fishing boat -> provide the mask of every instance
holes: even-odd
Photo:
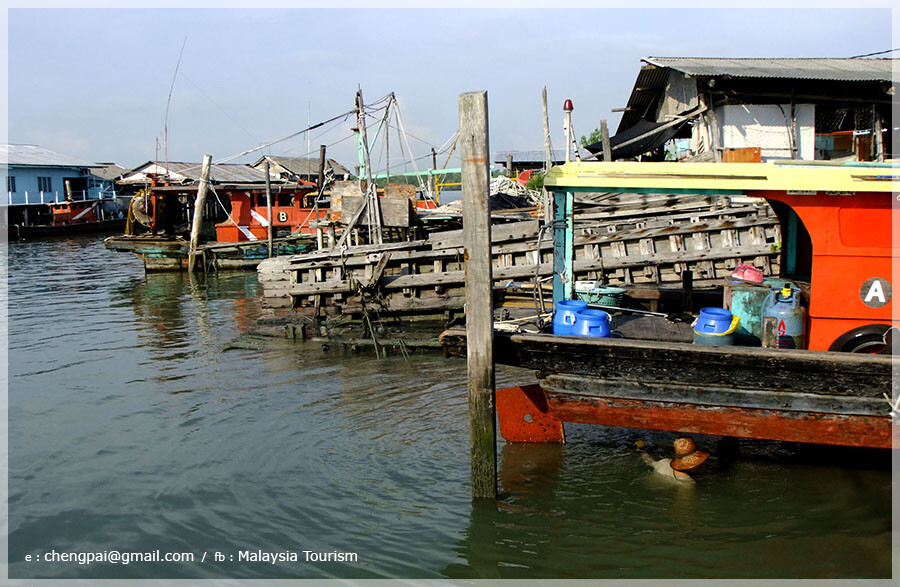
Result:
[[[78,200],[54,202],[31,207],[30,223],[14,223],[8,226],[11,238],[24,239],[37,237],[114,231],[121,229],[125,224],[125,219],[114,212],[105,212],[103,200]],[[108,213],[113,217],[106,217]]]
[[[781,282],[794,284],[805,303],[801,334],[806,348],[775,348],[705,344],[703,337],[683,338],[688,325],[679,328],[649,328],[650,321],[667,321],[664,316],[641,317],[649,324],[642,338],[640,328],[625,332],[613,321],[611,337],[573,336],[531,331],[495,332],[494,361],[537,370],[537,383],[496,390],[496,408],[502,436],[512,442],[564,442],[563,421],[725,436],[888,449],[892,444],[899,383],[891,378],[900,325],[893,312],[891,276],[900,252],[891,228],[900,224],[900,212],[891,205],[896,168],[888,163],[829,165],[799,161],[772,163],[571,163],[553,168],[544,182],[554,198],[554,303],[558,313],[561,302],[576,298],[572,249],[577,223],[571,204],[577,192],[697,194],[765,198],[777,214],[781,229]],[[447,330],[440,336],[446,353],[465,356],[466,329]],[[776,319],[764,322],[775,342],[785,325]],[[732,310],[758,316],[771,292],[755,306]],[[736,285],[723,278],[720,290]]]
[[[254,269],[259,262],[269,256],[268,235],[271,229],[273,254],[290,255],[310,250],[316,244],[308,229],[312,219],[322,217],[328,210],[309,205],[310,196],[317,193],[316,185],[304,180],[290,185],[279,185],[268,190],[272,200],[272,220],[270,224],[266,187],[260,183],[249,184],[225,183],[213,186],[215,197],[204,206],[204,217],[212,222],[206,222],[207,239],[198,245],[196,253],[204,269]],[[109,249],[134,253],[140,257],[147,271],[183,270],[188,267],[190,252],[191,206],[197,197],[199,185],[152,185],[136,194],[129,205],[125,234],[107,238],[104,242]]]
[[[206,180],[197,175],[201,164],[176,164],[148,162],[141,177],[135,180],[146,184],[134,197],[129,208],[125,235],[110,238],[105,241],[107,248],[139,254],[147,271],[185,269],[190,267],[191,249],[188,234],[194,222],[194,204],[198,199],[203,203],[199,208],[208,229],[192,254],[200,260],[200,268],[255,268],[263,258],[282,255],[294,255],[325,246],[326,238],[329,246],[351,239],[350,244],[381,242],[392,237],[408,239],[418,223],[417,210],[437,207],[430,188],[419,179],[419,188],[406,184],[390,184],[391,175],[387,172],[379,189],[371,169],[365,119],[370,114],[358,91],[354,110],[334,118],[330,122],[356,113],[356,126],[351,129],[358,142],[360,179],[337,181],[326,174],[325,147],[321,149],[318,181],[314,183],[298,177],[286,180],[278,173],[270,173],[266,156],[255,165],[211,164]],[[383,116],[373,138],[387,137],[390,113],[398,107],[391,93],[386,99]],[[200,188],[205,181],[212,195],[208,200]],[[326,123],[311,126],[305,133]]]

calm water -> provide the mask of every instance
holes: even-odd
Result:
[[[891,572],[891,472],[888,454],[857,451],[798,451],[796,446],[744,442],[738,455],[713,457],[692,488],[656,480],[632,446],[640,438],[665,457],[672,435],[584,426],[567,428],[570,444],[559,446],[501,445],[502,500],[495,504],[470,501],[465,362],[428,354],[383,359],[322,350],[320,345],[254,337],[259,290],[254,274],[232,273],[202,283],[178,274],[145,276],[136,257],[106,251],[98,237],[11,244],[6,251],[9,270],[9,550],[10,577],[91,578],[152,577],[555,578],[887,578]],[[26,562],[26,557],[53,553],[153,552],[195,554],[194,562]],[[240,561],[240,551],[357,553],[358,562],[291,562]],[[531,373],[500,370],[497,384],[530,381]],[[714,439],[697,439],[712,449]]]

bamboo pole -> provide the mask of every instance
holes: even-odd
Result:
[[[211,155],[205,154],[203,159],[200,179],[200,183],[194,205],[194,213],[190,238],[188,271],[191,273],[194,271],[196,262],[196,254],[202,222],[206,197],[208,189],[211,160]]]
[[[494,377],[491,238],[489,199],[489,153],[487,91],[461,93],[459,100],[459,125],[461,141],[463,224],[465,250],[467,347],[467,375],[469,399],[472,494],[475,498],[497,498],[496,418]]]
[[[268,246],[268,256],[269,258],[273,257],[273,233],[274,231],[273,222],[272,198],[270,176],[270,163],[267,157],[264,166],[267,209],[267,214],[268,224],[267,228]]]

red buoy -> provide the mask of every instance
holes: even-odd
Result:
[[[573,104],[571,100],[567,99],[564,103],[564,111],[566,112],[570,112],[574,110]]]

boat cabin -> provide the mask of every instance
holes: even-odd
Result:
[[[267,239],[269,226],[267,196],[264,190],[231,190],[224,192],[231,204],[230,216],[223,222],[216,224],[217,242],[235,242]],[[310,229],[310,223],[328,215],[328,206],[314,206],[317,193],[315,184],[301,180],[296,187],[286,188],[280,187],[272,192],[272,227],[277,232],[281,229],[291,233],[315,234],[315,229]]]
[[[885,340],[880,350],[891,347],[887,339],[900,325],[892,313],[892,269],[900,255],[900,237],[893,234],[892,227],[900,225],[900,211],[892,205],[892,182],[897,176],[892,164],[860,163],[833,165],[796,161],[768,163],[612,163],[578,162],[552,168],[544,182],[554,199],[555,254],[554,302],[573,298],[572,245],[575,227],[572,211],[575,191],[634,193],[709,194],[731,197],[754,197],[767,199],[778,216],[782,227],[782,277],[808,283],[809,307],[806,338],[809,350],[851,351],[873,348],[860,342],[874,338]]]

